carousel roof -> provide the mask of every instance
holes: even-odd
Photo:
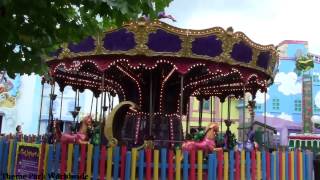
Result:
[[[271,78],[275,75],[274,69],[278,62],[278,57],[276,49],[273,45],[261,45],[256,43],[251,40],[242,32],[233,32],[232,27],[225,30],[221,27],[217,27],[201,30],[194,30],[177,28],[159,21],[146,22],[148,21],[136,21],[125,25],[117,29],[110,30],[101,35],[94,36],[90,36],[78,43],[64,44],[62,48],[51,54],[51,58],[47,58],[49,62],[71,58],[77,58],[101,55],[122,55],[133,56],[142,55],[152,57],[170,57],[189,58],[241,66],[254,69],[263,72]]]
[[[180,29],[159,21],[150,22],[141,20],[129,23],[119,28],[94,36],[90,36],[78,43],[64,44],[58,51],[54,52],[48,60],[51,74],[61,86],[70,85],[78,89],[90,89],[99,93],[99,88],[103,86],[105,91],[115,92],[123,99],[131,99],[138,96],[135,102],[142,104],[143,96],[148,94],[147,87],[150,72],[159,77],[152,80],[161,82],[160,89],[157,93],[160,97],[160,105],[163,93],[174,91],[179,92],[168,99],[179,97],[180,87],[180,74],[185,77],[183,85],[185,99],[190,96],[217,96],[223,99],[229,95],[242,96],[244,85],[246,90],[254,95],[258,89],[265,91],[267,86],[272,82],[277,69],[278,59],[276,48],[272,45],[260,45],[252,41],[243,32],[233,32],[232,27],[225,30],[219,27],[201,30]],[[106,77],[105,82],[101,82],[102,77]],[[137,92],[132,92],[133,88]]]

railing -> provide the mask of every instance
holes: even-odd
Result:
[[[193,180],[197,179],[240,180],[270,179],[291,180],[310,180],[313,176],[313,153],[310,151],[275,151],[271,153],[264,151],[219,151],[209,154],[207,154],[201,151],[183,152],[179,149],[175,150],[162,148],[163,149],[135,149],[127,150],[126,146],[118,147],[95,146],[91,144],[86,145],[70,144],[41,144],[40,170],[39,173],[44,175],[49,180],[49,174],[55,173],[58,174],[80,175],[90,177],[93,179],[119,179],[132,180],[137,179],[141,180],[162,179],[160,180],[173,179]],[[15,168],[17,141],[13,140],[0,140],[0,173],[14,174]]]

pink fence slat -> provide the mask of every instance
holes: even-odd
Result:
[[[251,173],[251,179],[254,180],[256,179],[256,169],[257,171],[256,166],[256,151],[251,151],[251,171],[252,175]]]
[[[271,170],[270,167],[271,169],[270,165],[271,167],[270,160],[270,154],[267,150],[266,153],[266,172],[267,180],[270,180],[271,178]]]
[[[152,150],[149,148],[147,148],[146,151],[146,180],[152,180],[152,170],[151,166],[152,162]]]
[[[80,152],[81,150],[80,155],[80,161],[79,170],[79,174],[83,174],[85,173],[85,169],[86,155],[86,144],[81,144],[80,149],[81,147]]]
[[[124,180],[125,178],[125,174],[126,160],[126,156],[127,150],[126,146],[122,146],[121,149],[121,159],[120,174],[120,180]]]
[[[105,172],[106,168],[105,169],[106,159],[106,148],[107,147],[103,146],[101,148],[100,156],[99,169],[100,179],[105,179],[105,174],[106,176]]]
[[[168,180],[173,180],[174,178],[174,168],[173,164],[174,154],[173,150],[170,149],[169,152],[168,157],[169,155],[168,162]]]
[[[196,162],[195,158],[196,159],[195,155],[195,151],[193,149],[190,154],[190,178],[189,176],[190,180],[194,180],[196,179],[196,175],[195,171],[196,173],[195,168]]]
[[[65,174],[66,172],[66,167],[67,161],[66,163],[67,157],[67,144],[63,143],[61,145],[61,157],[60,170],[60,174]],[[63,180],[63,177],[62,178]]]

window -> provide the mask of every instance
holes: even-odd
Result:
[[[279,110],[280,106],[280,102],[279,99],[272,99],[272,109],[275,110]]]
[[[299,112],[301,112],[302,107],[301,102],[301,100],[294,100],[294,111]]]
[[[262,105],[260,104],[256,104],[255,106],[255,110],[260,111],[262,109]]]
[[[313,77],[313,82],[320,82],[319,76],[317,75],[313,75],[312,79]]]
[[[317,107],[314,103],[313,108],[314,113],[320,113],[320,108],[318,107]]]
[[[205,100],[204,102],[203,100],[203,110],[208,111],[210,110],[210,101],[209,100]]]
[[[203,111],[210,111],[210,101],[208,100],[204,100],[203,103]],[[199,112],[200,110],[200,100],[199,102]]]

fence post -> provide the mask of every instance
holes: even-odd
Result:
[[[218,152],[218,180],[222,180],[223,178],[223,151],[221,150],[219,151]]]
[[[4,174],[2,172],[2,163],[1,162],[3,162],[3,158],[2,160],[4,153],[4,140],[2,139],[0,139],[0,170],[0,174]]]
[[[251,154],[251,178],[252,180],[256,180],[256,150],[252,150],[254,151],[251,151],[250,156]]]
[[[66,164],[67,156],[66,158],[67,145],[64,143],[62,143],[61,146],[61,157],[60,172],[61,174],[65,174],[66,168]]]
[[[58,143],[56,144],[55,145],[55,160],[54,171],[58,173],[59,171],[58,172],[59,168],[60,164],[59,165],[61,153],[61,145],[62,144]]]
[[[215,152],[211,154],[209,154],[208,167],[208,180],[216,180],[216,165],[215,167],[216,156]]]
[[[167,179],[166,174],[167,158],[167,150],[164,148],[162,148],[161,151],[161,166],[160,164],[161,168],[161,180],[165,180]]]
[[[139,159],[138,164],[139,170],[138,177],[139,175],[139,180],[143,180],[144,176],[144,150],[140,150],[139,153]]]
[[[72,169],[73,175],[75,175],[80,174],[78,173],[79,167],[79,144],[75,144],[74,147],[73,158],[74,156],[73,161],[73,171]],[[75,179],[77,178],[72,178]]]
[[[261,156],[261,152],[259,151],[257,151],[256,154],[256,164],[257,168],[256,169],[257,179],[261,180],[260,179],[266,180],[265,179],[264,177],[263,179],[261,168],[262,170]],[[263,154],[265,152],[263,151],[262,151]],[[265,175],[265,172],[264,173]]]
[[[106,146],[102,145],[101,147],[100,158],[99,169],[100,179],[105,179],[106,175],[105,177],[106,173],[105,175],[106,169],[106,159],[107,157]]]
[[[124,180],[125,179],[125,175],[126,159],[127,150],[126,146],[122,146],[121,149],[121,161],[120,176],[120,180]]]
[[[131,152],[129,151],[127,152],[126,153],[126,157],[125,172],[125,180],[130,180],[130,171],[131,167],[130,169],[131,163]]]
[[[245,173],[245,150],[242,150],[241,153],[241,180],[245,180],[245,176],[246,178]]]
[[[202,180],[203,174],[202,166],[203,162],[203,152],[200,150],[198,150],[197,155],[197,172],[198,176],[197,174],[198,178],[196,179],[201,180]]]
[[[112,170],[113,154],[113,147],[109,147],[107,150],[107,164],[106,177],[107,179],[111,179],[112,175]]]
[[[176,180],[180,180],[181,178],[181,151],[182,150],[178,149],[176,151],[175,167],[176,176],[175,177]]]
[[[80,175],[85,174],[85,170],[86,158],[86,149],[87,145],[85,144],[81,144],[80,149],[81,153],[80,151],[81,155],[79,156],[81,156],[80,158],[79,173]]]
[[[194,180],[196,179],[195,170],[196,166],[195,168],[196,161],[195,163],[195,150],[192,150],[190,154],[190,180]]]
[[[188,180],[189,174],[188,175],[189,171],[189,153],[186,151],[184,151],[183,154],[183,178],[184,180]]]
[[[99,145],[95,145],[94,147],[93,162],[93,179],[98,179],[98,171],[99,161],[100,147]],[[92,157],[90,156],[88,155],[88,157]]]
[[[68,148],[67,159],[67,174],[71,174],[72,170],[72,164],[73,150],[73,144],[68,144]]]
[[[120,150],[119,146],[116,146],[114,149],[114,155],[115,153],[114,158],[114,164],[113,175],[113,179],[118,179],[119,177],[119,168],[120,154]],[[141,151],[143,152],[143,150]],[[141,153],[143,154],[145,153]]]
[[[151,165],[152,161],[151,158],[152,160],[152,155],[151,150],[152,149],[148,148],[146,150],[146,180],[151,180],[152,178],[152,172]]]
[[[240,174],[240,151],[237,150],[235,155],[236,159],[235,165],[236,163],[236,169],[235,173],[236,173],[235,179],[237,180],[241,179]]]
[[[154,174],[154,180],[158,180],[158,176],[159,172],[158,174],[159,164],[159,151],[160,150],[156,149],[154,151],[154,161],[153,166],[154,172],[153,170]]]
[[[230,152],[229,160],[230,164],[229,169],[229,174],[230,180],[234,180],[234,152],[232,149]]]
[[[92,159],[92,154],[93,146],[92,144],[88,144],[87,149],[86,168],[86,173],[89,179],[91,179],[92,171],[91,173]]]
[[[51,143],[49,146],[48,161],[49,162],[51,163],[48,163],[46,172],[48,173],[46,174],[48,174],[52,173],[52,163],[50,162],[53,162],[53,146]],[[49,179],[49,176],[47,175],[46,178],[47,179]]]
[[[16,154],[17,142],[16,138],[13,142],[12,156],[11,161],[11,174],[15,174],[14,169],[15,171],[15,166]]]
[[[250,172],[251,164],[251,160],[250,151],[246,151],[245,153],[245,157],[246,161],[245,159],[246,165],[245,163],[246,171],[246,180],[251,180],[251,170]]]
[[[229,156],[228,152],[224,152],[224,180],[229,180],[229,175],[228,177],[229,173],[228,175],[229,165],[229,157],[227,156]]]
[[[174,178],[174,164],[173,166],[174,153],[172,149],[169,150],[168,166],[168,180],[173,180]]]

